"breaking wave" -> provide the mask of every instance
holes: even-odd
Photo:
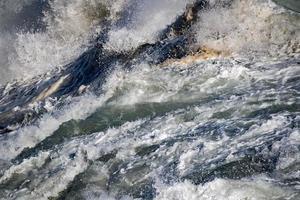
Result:
[[[23,0],[13,1],[5,0],[0,3],[0,132],[0,199],[154,199],[158,200],[201,199],[213,200],[232,199],[299,199],[300,127],[300,86],[300,15],[268,0],[194,0],[115,0],[48,0],[41,1]]]

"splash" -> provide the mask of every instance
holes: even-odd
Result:
[[[4,74],[3,78],[0,80],[2,84],[9,80],[16,79],[28,79],[41,74],[46,73],[58,67],[62,67],[76,58],[89,46],[89,40],[99,32],[100,28],[100,23],[106,15],[106,11],[108,4],[106,1],[97,1],[93,0],[85,1],[80,0],[72,1],[67,0],[61,1],[45,1],[46,7],[41,7],[41,14],[31,19],[26,13],[22,14],[25,5],[28,12],[37,12],[35,4],[30,1],[21,1],[13,3],[5,3],[6,13],[0,13],[5,16],[12,15],[20,15],[29,21],[36,20],[44,24],[44,30],[40,29],[38,24],[31,28],[21,27],[10,31],[6,34],[1,34],[1,38],[3,51],[2,70]],[[14,22],[7,20],[11,27]],[[23,21],[17,18],[17,22]],[[10,38],[6,35],[12,35]],[[5,26],[5,23],[1,25]]]
[[[160,31],[173,22],[176,18],[176,17],[184,12],[186,5],[193,1],[187,0],[157,0],[149,1],[143,0],[137,5],[133,11],[133,14],[123,27],[118,27],[114,29],[109,33],[109,37],[108,41],[105,46],[106,49],[119,52],[126,51],[134,50],[143,44],[156,42]]]
[[[289,54],[295,54],[299,53],[300,46],[299,18],[298,14],[287,12],[270,1],[250,0],[245,1],[234,1],[229,6],[223,7],[220,2],[215,2],[215,5],[210,9],[200,14],[200,19],[197,27],[195,30],[198,34],[198,39],[199,45],[204,46],[218,50],[231,52],[235,54],[252,54],[256,53],[261,54],[277,56]]]
[[[159,1],[129,0],[124,1],[76,0],[48,1],[37,21],[38,29],[16,29],[10,40],[1,40],[2,44],[13,42],[2,55],[11,54],[2,62],[13,61],[20,64],[9,66],[9,74],[16,78],[28,79],[23,81],[18,80],[0,87],[0,199],[146,199],[212,199],[216,200],[229,199],[299,199],[299,129],[300,125],[299,86],[300,69],[299,64],[299,15],[266,0],[242,1],[233,0],[203,2],[168,0]],[[9,13],[20,13],[34,5],[33,1],[18,1],[20,8]]]

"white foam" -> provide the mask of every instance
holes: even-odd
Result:
[[[67,106],[61,111],[55,111],[56,116],[49,114],[44,115],[37,124],[25,127],[8,134],[5,138],[2,138],[0,142],[1,145],[0,150],[1,148],[0,158],[5,160],[9,160],[13,158],[21,152],[24,148],[29,147],[33,147],[47,137],[53,134],[54,131],[58,129],[61,124],[68,121],[72,119],[83,119],[93,112],[104,103],[107,99],[104,97],[99,97],[91,96],[87,95],[87,96],[82,97],[77,101]]]
[[[232,200],[245,199],[254,200],[277,199],[289,199],[295,195],[295,192],[286,188],[283,188],[279,186],[261,178],[254,178],[256,179],[244,180],[231,180],[217,179],[202,186],[201,185],[197,186],[187,181],[170,186],[165,186],[157,185],[158,195],[155,199],[158,200],[196,200],[200,199],[205,200],[225,200],[223,199]]]
[[[295,151],[299,141],[299,131],[290,129],[291,119],[283,113],[274,114],[267,120],[253,118],[252,120],[242,118],[253,111],[275,105],[273,101],[255,105],[249,105],[254,99],[257,103],[272,94],[282,95],[277,90],[252,86],[262,81],[284,84],[290,79],[298,76],[300,70],[295,70],[295,65],[282,69],[268,68],[269,61],[246,67],[251,61],[237,62],[231,59],[216,59],[209,61],[199,61],[183,68],[179,65],[160,68],[143,64],[128,72],[118,69],[108,77],[107,83],[103,86],[104,94],[99,97],[88,95],[73,99],[71,103],[59,111],[47,106],[54,113],[44,115],[36,124],[25,127],[1,137],[0,144],[0,158],[8,161],[16,156],[26,147],[33,147],[50,135],[63,123],[72,119],[84,119],[97,109],[104,105],[125,107],[129,105],[157,103],[192,103],[182,109],[175,108],[164,115],[125,123],[119,127],[111,128],[103,132],[72,139],[58,146],[53,152],[42,152],[35,158],[30,158],[17,166],[13,166],[6,171],[0,182],[4,182],[12,177],[14,173],[25,173],[33,171],[35,178],[30,184],[31,189],[16,190],[11,192],[21,199],[45,199],[58,196],[60,192],[66,189],[76,176],[86,170],[90,162],[105,154],[117,149],[116,159],[128,162],[128,170],[140,161],[135,148],[145,145],[160,144],[166,141],[173,141],[188,133],[198,135],[197,128],[209,122],[222,125],[231,124],[235,119],[240,123],[254,123],[249,130],[233,138],[226,135],[221,129],[217,139],[211,139],[210,135],[213,127],[203,131],[203,136],[195,137],[192,142],[177,140],[173,146],[161,145],[150,163],[151,176],[157,174],[165,163],[172,163],[178,158],[179,162],[178,169],[181,176],[190,171],[197,165],[206,164],[219,158],[236,159],[234,153],[265,142],[268,136],[276,136],[281,130],[292,133],[283,140],[277,143],[271,151],[278,152],[279,148],[281,153],[276,171],[280,172],[296,164],[299,160],[299,154]],[[156,199],[205,199],[209,200],[238,199],[251,199],[255,200],[288,198],[294,196],[292,189],[279,186],[273,181],[263,177],[254,177],[249,179],[237,180],[217,179],[209,183],[197,186],[189,182],[177,183],[173,185],[156,184],[158,195]],[[115,195],[106,193],[105,188],[91,187],[83,192],[83,196],[89,199],[113,199]],[[77,12],[71,9],[82,4],[76,0],[69,10],[56,1],[57,10],[66,11],[66,16],[71,16]],[[231,120],[213,118],[213,114],[225,111],[233,110]],[[142,20],[135,21],[137,29],[142,35],[141,41],[153,40],[143,33],[144,29]],[[172,12],[172,19],[185,4],[176,4],[172,1],[176,11]],[[34,170],[42,165],[49,154],[51,154],[51,161],[42,169]],[[127,44],[117,43],[116,50],[123,50],[127,48]],[[167,5],[167,1],[159,2],[155,0],[156,6]],[[129,47],[133,48],[137,41],[130,41]],[[56,22],[64,27],[68,25],[63,22]],[[226,17],[227,12],[222,10],[221,15]],[[69,154],[76,153],[75,158],[70,158]],[[152,30],[155,36],[156,29],[148,25]],[[152,2],[145,2],[145,9]],[[222,28],[225,33],[232,29]],[[36,33],[34,37],[44,37]],[[281,93],[287,90],[279,88]],[[158,25],[165,26],[165,21]],[[297,100],[290,98],[291,103]],[[144,178],[137,173],[139,179]],[[115,9],[121,9],[119,4]],[[295,173],[290,176],[295,178]],[[150,8],[149,13],[154,12]],[[106,175],[108,172],[100,172]],[[216,16],[221,13],[215,12]]]
[[[45,162],[49,155],[49,153],[47,152],[42,152],[38,157],[34,157],[26,160],[19,165],[15,165],[11,166],[8,170],[6,170],[2,177],[0,179],[0,183],[3,184],[8,180],[14,175],[19,174],[27,174],[32,170],[36,168],[40,168]]]
[[[290,135],[284,138],[280,141],[276,142],[273,146],[272,150],[275,152],[280,152],[280,155],[277,164],[276,168],[277,172],[281,173],[284,178],[293,180],[295,176],[296,177],[299,177],[299,173],[300,173],[299,169],[300,157],[300,153],[298,149],[298,147],[300,143],[300,131],[296,129],[291,132]]]
[[[50,198],[51,197],[57,197],[58,193],[65,189],[70,182],[75,178],[75,176],[84,171],[85,171],[88,166],[88,164],[85,159],[84,154],[77,154],[75,160],[71,160],[66,156],[67,157],[61,156],[63,157],[58,158],[58,161],[54,160],[52,164],[56,167],[57,162],[61,164],[63,164],[64,168],[57,173],[56,172],[56,176],[47,176],[43,179],[45,180],[39,180],[35,179],[31,183],[34,187],[33,191],[20,191],[17,198],[15,199],[37,199],[46,200]],[[41,175],[44,176],[46,175]]]
[[[219,6],[219,3],[215,3],[212,9],[200,13],[200,19],[196,29],[198,37],[198,41],[200,45],[223,51],[228,51],[232,53],[239,54],[247,53],[247,55],[255,53],[265,53],[273,55],[279,55],[295,53],[299,53],[299,42],[300,38],[299,25],[299,16],[283,9],[275,5],[272,1],[264,0],[246,0],[244,1],[234,0],[229,7],[225,7]]]
[[[121,105],[132,105],[137,103],[152,102],[167,102],[171,101],[184,102],[188,102],[197,99],[205,99],[210,95],[218,92],[219,91],[225,91],[229,88],[236,87],[247,87],[251,78],[251,76],[248,69],[240,65],[235,65],[229,61],[218,62],[214,65],[212,60],[211,62],[201,62],[197,64],[195,68],[182,70],[180,66],[178,66],[171,68],[153,68],[145,63],[135,67],[135,69],[128,73],[125,71],[120,70],[115,74],[122,79],[117,88],[121,91],[127,91],[121,93],[121,94],[114,104]],[[193,73],[188,73],[193,70]]]

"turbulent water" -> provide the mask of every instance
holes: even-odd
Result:
[[[300,15],[295,0],[283,5],[283,1],[257,0],[105,0],[1,0],[0,8],[0,199],[106,199],[205,200],[285,199],[294,200],[300,199]]]

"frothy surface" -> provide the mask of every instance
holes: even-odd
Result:
[[[168,46],[176,45],[177,33],[171,31],[164,41],[159,41],[159,34],[183,14],[190,13],[185,10],[190,1],[165,0],[161,1],[128,1],[66,0],[60,1],[52,0],[42,10],[39,23],[40,29],[29,30],[14,28],[0,32],[0,44],[3,70],[1,83],[17,79],[0,88],[0,119],[11,115],[17,118],[19,113],[26,113],[22,123],[9,126],[7,133],[0,135],[0,199],[153,199],[157,200],[202,199],[208,200],[237,199],[286,199],[295,200],[300,198],[299,185],[300,140],[299,133],[300,92],[299,81],[300,74],[299,55],[299,15],[286,10],[268,0],[240,1],[209,1],[209,5],[198,13],[198,19],[179,38],[188,38],[189,45],[186,56],[166,58],[163,63],[155,64],[149,59],[157,52],[163,56]],[[6,9],[0,11],[7,17],[0,19],[0,27],[12,23],[18,14],[34,5],[33,1],[4,2]],[[88,66],[90,47],[102,48],[96,68],[102,70],[108,68],[107,72],[94,77],[84,67]],[[71,88],[72,79],[78,80],[80,86],[71,94],[64,92]],[[88,83],[82,77],[88,72],[93,79]]]

